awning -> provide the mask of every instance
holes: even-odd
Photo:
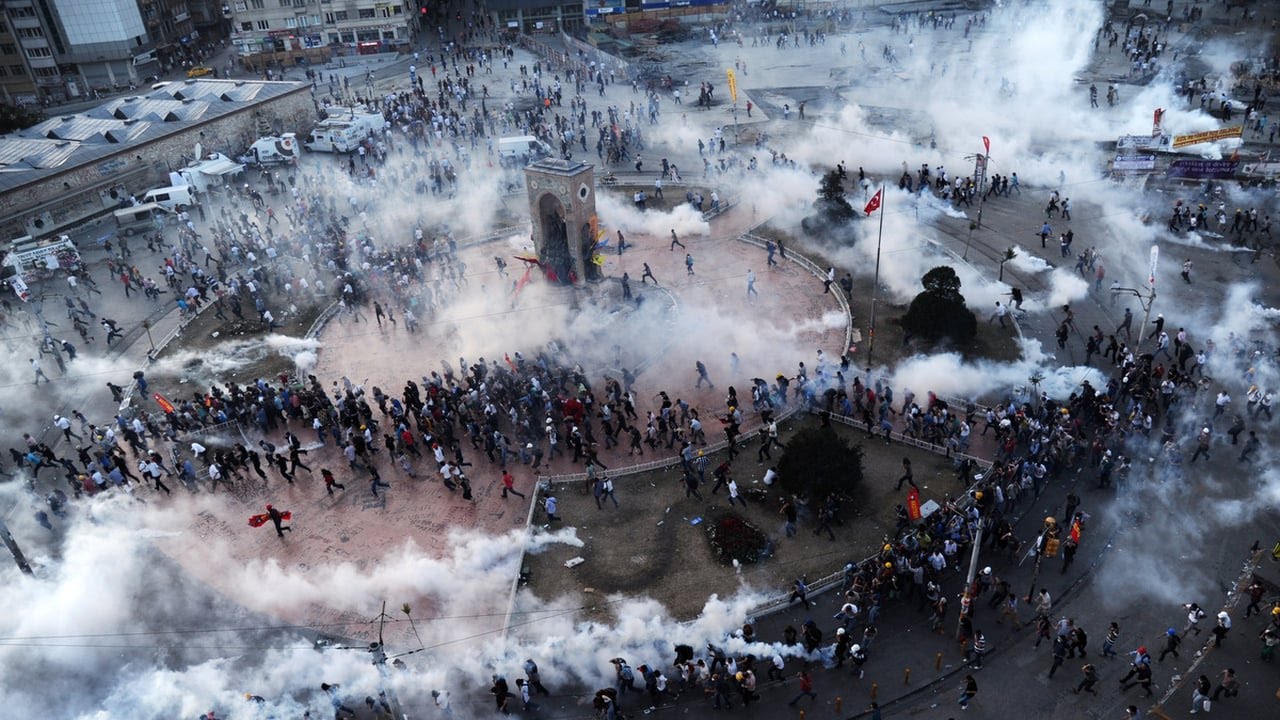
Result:
[[[221,176],[238,173],[244,171],[244,165],[224,157],[217,159],[206,161],[193,168],[203,174],[211,176]]]

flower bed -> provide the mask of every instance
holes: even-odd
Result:
[[[735,559],[740,563],[756,563],[765,557],[769,541],[765,534],[742,517],[735,513],[726,513],[707,523],[706,530],[712,551],[722,563],[731,564]]]

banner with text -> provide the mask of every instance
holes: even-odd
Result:
[[[1119,155],[1113,159],[1112,169],[1115,171],[1150,171],[1155,169],[1155,156],[1149,155],[1135,155],[1131,156]]]
[[[1195,179],[1228,179],[1234,177],[1239,166],[1239,161],[1225,160],[1180,159],[1172,162],[1167,171],[1167,177]]]
[[[1224,128],[1185,135],[1175,135],[1171,146],[1176,149],[1193,145],[1225,139],[1242,137],[1243,131],[1243,125],[1234,127]]]

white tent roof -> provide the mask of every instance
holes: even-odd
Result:
[[[215,176],[220,176],[238,173],[244,170],[244,165],[240,163],[235,162],[224,156],[218,156],[217,158],[201,162],[187,169],[194,170],[206,175]]]

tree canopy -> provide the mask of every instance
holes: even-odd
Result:
[[[815,206],[825,219],[832,221],[843,221],[855,217],[855,211],[846,198],[840,175],[837,170],[832,170],[822,177]]]
[[[902,321],[903,327],[912,333],[930,340],[936,340],[946,337],[958,342],[966,342],[974,337],[977,331],[977,318],[967,307],[963,296],[960,292],[961,282],[951,266],[938,266],[927,272],[921,280],[924,290],[915,297]]]
[[[39,109],[0,103],[0,134],[10,133],[27,128],[43,120],[45,116]]]
[[[831,427],[804,427],[789,440],[776,466],[779,484],[787,493],[816,499],[820,499],[833,492],[843,496],[852,496],[858,493],[863,477],[863,449],[837,433]]]

